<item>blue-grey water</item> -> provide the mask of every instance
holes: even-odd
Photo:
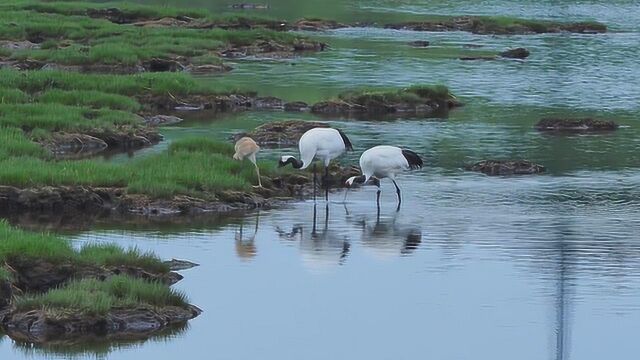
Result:
[[[405,202],[396,214],[394,186],[383,181],[382,212],[377,217],[373,187],[351,191],[343,205],[344,192],[332,193],[328,212],[324,201],[311,201],[293,202],[284,208],[170,225],[151,221],[143,225],[99,224],[95,229],[68,234],[78,246],[87,242],[114,242],[156,252],[160,257],[189,259],[202,265],[183,272],[185,279],[175,286],[205,311],[187,329],[142,343],[32,349],[0,336],[1,359],[79,358],[142,359],[210,358],[217,359],[562,359],[566,360],[637,359],[640,351],[640,199],[639,113],[640,109],[640,3],[633,1],[428,1],[404,0],[301,2],[274,0],[266,14],[289,19],[315,15],[342,21],[400,19],[429,14],[494,14],[578,21],[599,19],[613,30],[605,35],[552,34],[525,36],[492,36],[463,33],[424,33],[366,28],[343,29],[318,35],[333,46],[330,51],[292,59],[233,61],[234,72],[206,79],[252,88],[263,94],[311,102],[360,86],[395,87],[418,83],[444,83],[468,105],[444,119],[404,119],[382,122],[258,112],[214,118],[206,115],[162,130],[168,140],[137,155],[163,151],[172,140],[199,134],[221,139],[265,122],[294,118],[329,121],[349,134],[356,149],[342,158],[342,163],[354,163],[365,148],[382,143],[412,148],[425,158],[426,168],[399,177]],[[526,46],[533,54],[525,61],[466,62],[433,56],[428,49],[409,48],[407,41],[429,39],[435,48],[460,48],[465,44],[483,45],[484,51]],[[616,120],[624,126],[613,134],[551,136],[537,133],[532,126],[544,116],[593,116]],[[546,175],[492,178],[464,171],[464,164],[488,158],[526,158],[547,166]],[[229,2],[188,1],[188,5],[223,10]],[[275,160],[277,155],[295,149],[263,150],[261,158]],[[117,155],[108,161],[128,161],[128,155]]]

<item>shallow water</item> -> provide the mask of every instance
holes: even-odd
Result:
[[[342,158],[343,163],[356,162],[360,151],[385,142],[409,148],[423,154],[427,167],[399,178],[405,202],[396,214],[393,185],[383,182],[382,213],[376,217],[375,189],[369,187],[351,191],[344,205],[342,192],[332,193],[328,216],[324,201],[318,201],[315,217],[313,201],[293,203],[285,208],[177,225],[151,223],[141,226],[107,224],[90,231],[69,233],[75,243],[111,242],[157,252],[163,258],[185,258],[202,265],[184,272],[185,279],[177,284],[205,312],[182,331],[140,344],[100,345],[70,348],[38,349],[13,344],[7,337],[0,338],[0,356],[12,359],[30,358],[105,357],[117,359],[162,359],[187,358],[374,359],[635,359],[640,350],[636,337],[640,327],[640,160],[639,156],[640,64],[636,51],[640,42],[640,4],[633,1],[428,1],[361,1],[295,2],[276,0],[266,14],[289,19],[312,15],[342,20],[408,19],[423,14],[495,14],[574,20],[596,19],[606,23],[616,31],[602,35],[481,36],[464,33],[423,33],[364,28],[337,30],[321,35],[333,48],[328,52],[292,59],[268,61],[235,61],[232,74],[207,79],[241,85],[289,100],[317,101],[349,88],[364,86],[393,87],[419,83],[446,83],[467,105],[445,118],[409,119],[375,122],[269,112],[241,113],[214,119],[208,115],[162,130],[168,140],[135,156],[161,151],[173,140],[198,134],[221,139],[268,121],[296,118],[330,121],[348,133],[357,151]],[[494,51],[522,45],[533,51],[528,61],[467,62],[432,57],[426,49],[409,48],[406,41],[429,39],[434,46],[454,48],[472,43]],[[539,134],[532,127],[542,117],[569,114],[617,119],[624,127],[612,134],[561,136]],[[464,164],[487,158],[526,158],[547,166],[546,175],[514,178],[492,178],[462,171]],[[285,150],[264,150],[262,158],[273,158]],[[108,161],[128,161],[128,155],[117,155]],[[213,4],[211,8],[224,11],[228,2]],[[191,6],[209,6],[210,2],[190,1]]]

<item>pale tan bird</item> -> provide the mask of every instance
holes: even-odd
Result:
[[[259,152],[260,148],[257,144],[252,138],[248,137],[243,137],[235,143],[235,154],[233,155],[233,159],[242,161],[244,158],[248,158],[255,166],[258,179],[258,183],[257,187],[262,188],[259,169],[256,162],[256,154]]]

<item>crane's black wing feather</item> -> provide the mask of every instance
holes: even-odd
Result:
[[[337,129],[345,145],[345,149],[348,150],[353,150],[353,147],[351,142],[344,132],[338,129]]]
[[[402,152],[403,155],[407,161],[409,165],[410,169],[417,169],[422,168],[423,164],[423,161],[418,154],[410,150],[403,149]]]

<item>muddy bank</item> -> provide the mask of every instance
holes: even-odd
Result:
[[[219,56],[226,58],[230,58],[234,59],[248,57],[273,58],[290,58],[303,52],[318,51],[324,51],[328,46],[326,43],[310,40],[299,39],[291,44],[281,43],[271,40],[264,40],[258,41],[250,45],[242,46],[232,46],[218,52]]]
[[[91,264],[76,263],[69,261],[63,261],[53,262],[45,259],[23,258],[17,257],[7,259],[3,265],[12,275],[11,284],[13,288],[21,293],[32,292],[44,292],[57,287],[73,279],[93,278],[103,280],[119,275],[127,275],[134,278],[160,282],[169,285],[175,284],[183,278],[180,274],[173,272],[156,272],[144,269],[139,266],[124,265],[98,266]]]
[[[15,310],[6,315],[2,321],[2,327],[11,338],[16,341],[27,341],[32,343],[41,344],[79,337],[95,336],[117,338],[131,338],[148,337],[169,326],[186,322],[200,315],[202,311],[193,305],[185,307],[171,306],[158,307],[142,306],[130,309],[113,308],[105,315],[84,315],[69,311],[34,310],[23,312]]]
[[[286,102],[280,98],[272,97],[263,97],[251,92],[243,93],[217,94],[204,95],[200,94],[188,95],[174,95],[170,93],[162,94],[143,94],[136,96],[136,100],[142,104],[143,108],[143,113],[152,114],[144,117],[149,118],[160,112],[181,111],[198,111],[209,110],[215,112],[232,112],[254,110],[259,110],[297,112],[303,112],[308,110],[309,106],[303,102]]]
[[[8,68],[18,70],[41,70],[64,71],[87,73],[123,75],[136,74],[146,72],[187,72],[200,75],[225,73],[234,69],[230,66],[222,63],[197,65],[191,63],[191,60],[186,58],[172,59],[155,58],[131,65],[127,64],[109,64],[93,63],[77,65],[62,64],[46,61],[41,61],[32,59],[16,60],[8,60],[0,61],[0,68]]]
[[[124,151],[129,150],[136,149],[156,144],[163,139],[157,129],[152,127],[119,127],[112,129],[101,129],[89,130],[83,133],[73,133],[55,132],[38,142],[56,157],[69,159],[82,158],[95,155],[107,150],[120,150]]]
[[[225,190],[215,194],[204,194],[200,196],[176,195],[167,199],[155,199],[143,194],[130,194],[123,188],[105,188],[85,186],[45,186],[37,188],[18,188],[10,186],[0,186],[0,214],[16,214],[30,212],[36,213],[81,214],[98,214],[102,216],[121,216],[127,214],[134,214],[148,216],[169,216],[192,215],[210,213],[223,213],[260,208],[273,208],[292,200],[307,197],[312,193],[312,177],[309,172],[302,171],[288,173],[274,178],[262,177],[262,182],[265,188],[257,188],[251,192]],[[329,183],[333,186],[342,186],[348,177],[358,174],[358,168],[333,166],[330,170]]]
[[[611,120],[603,120],[588,118],[573,119],[561,118],[547,118],[539,121],[535,126],[537,130],[545,132],[601,132],[614,131],[618,129],[619,125],[615,122]]]
[[[297,120],[288,120],[286,121],[271,122],[259,126],[253,131],[234,135],[233,140],[236,141],[244,136],[250,137],[261,146],[268,147],[284,147],[297,146],[300,137],[307,131],[313,128],[320,127],[330,127],[329,124],[321,122]]]
[[[527,160],[486,160],[465,166],[466,170],[480,172],[492,176],[515,175],[522,175],[539,174],[545,172],[545,167]]]

